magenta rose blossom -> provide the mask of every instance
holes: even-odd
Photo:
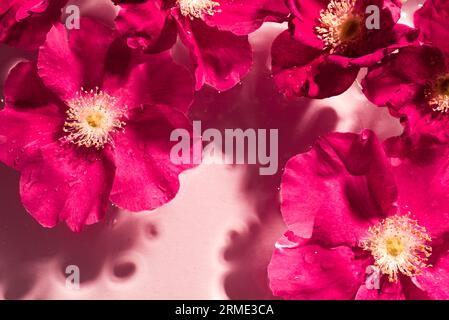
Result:
[[[264,21],[282,21],[287,16],[287,9],[282,1],[278,0],[155,0],[137,2],[129,0],[120,1],[113,1],[120,5],[120,11],[116,20],[117,28],[127,39],[128,45],[133,48],[140,48],[147,52],[159,52],[171,48],[176,41],[178,33],[185,46],[189,49],[195,65],[196,87],[198,91],[205,83],[219,90],[227,90],[236,85],[248,72],[252,64],[252,52],[247,35],[261,26]]]
[[[334,133],[319,139],[310,152],[293,157],[287,164],[281,186],[281,211],[288,230],[278,242],[269,267],[270,286],[275,295],[288,299],[449,299],[449,258],[447,235],[449,228],[449,185],[447,181],[449,164],[447,148],[434,144],[428,144],[419,149],[406,149],[397,142],[391,142],[388,154],[371,131],[365,131],[360,135],[349,133]]]
[[[422,8],[415,13],[415,26],[420,29],[423,46],[412,46],[401,49],[398,53],[384,59],[380,65],[371,68],[363,83],[364,93],[373,103],[379,106],[387,106],[393,115],[401,118],[408,134],[415,140],[419,139],[423,136],[431,136],[443,142],[449,142],[449,47],[447,40],[449,33],[449,3],[445,1],[427,1]]]
[[[4,43],[10,45],[30,50],[36,50],[45,40],[45,36],[55,22],[59,20],[61,16],[61,11],[67,2],[67,0],[2,0],[0,4],[0,43]]]
[[[416,40],[418,31],[397,23],[400,17],[401,7],[399,0],[314,0],[307,1],[287,0],[291,13],[290,30],[284,32],[274,41],[272,49],[272,70],[279,89],[287,96],[302,96],[314,98],[326,98],[340,94],[347,90],[354,82],[361,67],[369,66],[379,61],[387,54],[398,48]]]
[[[190,165],[176,166],[170,160],[170,150],[174,143],[169,140],[173,129],[184,129],[192,131],[191,125],[184,113],[192,102],[194,90],[193,80],[188,71],[174,63],[167,53],[147,57],[143,62],[133,56],[130,48],[116,40],[116,32],[95,21],[82,20],[83,28],[68,32],[63,25],[57,24],[51,29],[44,44],[40,49],[37,63],[24,61],[12,69],[5,83],[5,107],[0,113],[0,160],[21,172],[20,191],[22,202],[30,214],[44,227],[52,227],[62,220],[74,231],[80,231],[83,226],[95,223],[104,216],[109,201],[122,208],[132,211],[150,210],[159,207],[174,197],[179,189],[178,175]]]

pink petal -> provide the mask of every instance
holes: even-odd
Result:
[[[205,15],[204,17],[207,24],[218,29],[230,31],[237,35],[247,35],[255,31],[265,22],[280,22],[285,21],[288,14],[288,10],[283,1],[275,0],[220,0],[218,10],[213,16]]]
[[[32,0],[20,2],[16,1],[12,5],[11,1],[3,1],[0,7],[0,42],[13,46],[29,50],[36,50],[45,40],[46,35],[52,26],[52,24],[57,22],[61,16],[61,11],[67,2],[67,0],[54,0],[50,6],[46,0]]]
[[[357,291],[365,276],[364,271],[364,261],[355,259],[354,253],[347,247],[338,247],[330,249],[326,249],[317,245],[306,245],[287,247],[278,247],[274,252],[268,270],[270,286],[275,296],[279,296],[285,299],[295,299],[302,300],[306,299],[321,300],[334,300],[353,299]]]
[[[368,74],[363,81],[363,90],[368,99],[378,106],[389,106],[395,111],[399,111],[402,106],[416,101],[422,93],[423,87],[426,84],[445,68],[445,63],[444,58],[441,53],[437,48],[426,46],[421,47],[415,46],[412,46],[401,49],[399,53],[387,58],[379,65],[370,69]],[[405,67],[413,64],[413,68]],[[433,63],[429,64],[430,59]]]
[[[20,191],[23,204],[29,213],[44,227],[54,227],[58,222],[65,221],[71,230],[77,232],[81,231],[84,225],[88,225],[98,222],[105,214],[108,204],[108,200],[114,177],[114,166],[111,153],[106,149],[101,152],[77,148],[72,145],[62,145],[58,143],[54,143],[41,148],[38,156],[25,163],[21,173]]]
[[[208,84],[218,90],[227,90],[239,83],[244,76],[249,72],[252,64],[252,51],[247,36],[238,36],[228,31],[221,31],[214,27],[210,27],[199,19],[191,20],[181,16],[174,12],[177,16],[181,39],[191,52],[191,55],[195,62],[196,89],[199,90],[204,84]]]
[[[49,0],[25,0],[27,1],[23,1],[23,3],[19,9],[16,14],[16,18],[18,22],[19,21],[29,16],[33,13],[41,13],[48,9],[49,4]],[[54,3],[51,5],[55,5]]]
[[[354,66],[365,67],[369,67],[376,64],[386,56],[401,48],[418,44],[419,30],[413,29],[405,25],[397,24],[392,27],[375,33],[367,39],[361,52],[357,57],[348,57],[337,55],[330,55],[328,59],[344,67]]]
[[[117,135],[115,139],[115,161],[117,168],[115,181],[110,199],[113,203],[122,208],[132,211],[152,210],[170,201],[177,193],[179,189],[178,175],[183,171],[194,166],[192,165],[175,165],[170,158],[171,149],[177,142],[170,142],[171,132],[176,129],[186,129],[192,138],[192,127],[186,116],[172,108],[154,105],[133,109],[126,126],[125,133]]]
[[[359,69],[358,67],[342,67],[338,64],[328,61],[322,54],[321,50],[306,45],[293,39],[287,30],[278,36],[273,43],[272,52],[272,67],[275,81],[281,92],[287,96],[303,96],[313,98],[324,98],[339,95],[348,89],[354,82],[357,76]]]
[[[168,14],[164,7],[163,9],[164,4],[159,0],[139,3],[127,2],[120,3],[120,10],[115,22],[118,30],[126,39],[129,46],[135,49],[143,49],[149,53],[158,53],[170,49],[176,41],[177,35],[177,30],[175,21]]]
[[[425,269],[421,275],[417,276],[415,281],[419,287],[427,293],[431,299],[438,300],[449,300],[449,256],[447,252],[440,257],[436,263],[431,267]]]
[[[194,81],[190,73],[186,68],[175,63],[168,52],[155,55],[144,55],[145,62],[138,64],[132,68],[130,74],[125,77],[118,77],[118,80],[112,73],[106,76],[103,88],[113,95],[122,99],[122,103],[126,105],[130,108],[141,108],[144,104],[151,105],[166,105],[177,109],[186,112],[189,108],[193,101],[194,93]],[[125,69],[129,71],[129,66]]]
[[[57,24],[50,30],[45,43],[41,48],[39,53],[38,64],[39,74],[46,86],[59,96],[64,101],[70,100],[83,87],[86,89],[92,89],[97,86],[101,87],[102,78],[104,71],[105,58],[111,44],[114,39],[114,32],[109,28],[98,22],[84,18],[80,23],[84,26],[78,30],[75,29],[68,32],[63,24]]]
[[[54,133],[61,128],[64,121],[65,115],[63,109],[57,101],[45,87],[37,74],[36,64],[29,62],[22,62],[13,68],[10,73],[5,85],[6,106],[0,113],[0,159],[9,166],[19,169],[23,161],[31,154],[35,152],[45,145],[56,140]]]
[[[306,238],[312,238],[320,243],[332,246],[346,245],[352,247],[357,247],[360,239],[365,236],[369,226],[393,211],[397,193],[391,168],[380,144],[372,132],[366,131],[360,135],[337,133],[319,139],[310,152],[299,155],[289,160],[285,169],[281,185],[281,211],[288,228],[299,237]]]
[[[433,239],[439,238],[445,236],[449,231],[449,152],[446,145],[436,145],[432,146],[427,144],[410,150],[409,153],[397,159],[394,169],[399,192],[398,203],[401,209],[404,213],[409,212],[418,220],[419,224],[427,228],[428,231]]]
[[[311,0],[307,1],[291,0],[285,0],[290,9],[294,18],[292,21],[294,38],[305,45],[317,49],[322,50],[324,45],[322,40],[317,37],[315,29],[317,25],[317,20],[319,19],[321,11],[326,9],[330,1],[328,0]]]
[[[355,298],[357,300],[406,300],[403,287],[400,281],[396,283],[390,283],[384,275],[380,281],[381,288],[378,290],[374,288],[372,289],[369,288],[364,284],[360,287]]]
[[[82,27],[78,30],[74,29],[69,32],[69,49],[80,63],[81,67],[82,81],[82,86],[86,88],[95,88],[95,86],[101,86],[103,79],[103,75],[105,71],[105,62],[110,50],[111,45],[117,35],[111,28],[95,20],[87,19],[82,19],[80,23]],[[57,67],[54,65],[50,67]]]
[[[424,2],[423,6],[415,12],[414,21],[416,27],[420,29],[421,33],[421,37],[424,42],[430,43],[444,51],[446,55],[449,55],[449,44],[447,40],[449,37],[449,23],[448,19],[449,13],[449,3],[445,0],[429,0]]]

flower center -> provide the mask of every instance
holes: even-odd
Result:
[[[403,242],[402,242],[401,238],[397,237],[398,236],[393,236],[393,237],[386,239],[386,248],[389,255],[395,257],[399,256],[404,250],[405,247]]]
[[[355,4],[356,0],[331,0],[327,8],[322,10],[320,14],[319,25],[315,27],[318,38],[324,42],[324,50],[328,51],[331,53],[339,52],[340,53],[346,53],[350,48],[362,35],[363,17],[355,12]]]
[[[69,108],[67,112],[67,118],[63,130],[67,133],[65,140],[70,142],[78,146],[83,146],[88,148],[93,147],[99,150],[104,148],[105,144],[109,143],[113,144],[112,134],[123,128],[126,124],[122,120],[125,116],[127,110],[126,106],[122,107],[117,105],[117,100],[113,97],[97,89],[89,92],[82,90],[77,93],[77,97],[67,102]]]
[[[203,14],[206,14],[211,16],[215,14],[218,10],[216,7],[220,6],[219,2],[214,1],[210,0],[177,0],[180,10],[182,15],[188,17],[193,20],[195,18],[202,18]]]
[[[387,218],[376,225],[369,228],[368,234],[367,238],[361,241],[361,247],[365,250],[370,251],[375,261],[375,264],[383,274],[388,275],[390,282],[397,282],[399,273],[412,277],[419,274],[424,268],[428,267],[427,262],[428,258],[431,254],[432,248],[427,245],[431,240],[425,228],[419,225],[416,220],[411,219],[409,215],[403,216],[395,216]]]
[[[435,111],[446,113],[449,111],[449,74],[441,76],[435,81],[426,89],[425,94],[427,100],[430,107]]]

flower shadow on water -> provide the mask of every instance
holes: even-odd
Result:
[[[285,228],[280,214],[278,189],[284,165],[291,156],[308,150],[318,136],[333,131],[338,120],[336,112],[328,107],[322,107],[312,110],[309,101],[305,99],[285,99],[278,91],[267,67],[269,42],[279,32],[273,29],[264,35],[261,43],[254,43],[254,66],[248,77],[243,80],[241,84],[229,91],[218,93],[209,88],[205,88],[197,94],[197,98],[191,112],[191,119],[202,121],[202,129],[215,128],[224,134],[224,129],[279,129],[279,157],[278,170],[275,175],[267,176],[260,175],[260,165],[246,165],[246,172],[241,191],[246,195],[247,201],[255,206],[256,216],[247,222],[246,231],[232,231],[229,236],[228,244],[223,253],[224,260],[230,265],[230,271],[224,278],[224,289],[230,299],[272,299],[273,297],[267,283],[266,268],[270,259],[274,244],[283,232]]]
[[[4,288],[0,294],[9,299],[32,298],[28,295],[39,281],[41,275],[43,280],[50,279],[59,279],[64,287],[66,277],[65,270],[68,265],[76,265],[80,271],[80,281],[81,285],[89,283],[97,279],[107,266],[114,263],[117,257],[123,256],[126,252],[131,251],[136,244],[139,233],[140,227],[136,220],[130,219],[117,221],[119,214],[117,208],[111,208],[107,214],[106,218],[96,225],[86,227],[82,233],[76,234],[71,232],[66,226],[61,224],[52,229],[43,228],[27,213],[20,202],[19,189],[19,173],[0,164],[0,174],[2,178],[0,184],[0,287]],[[118,278],[125,278],[131,276],[137,267],[131,262],[123,262],[113,267],[113,274]],[[39,268],[40,264],[55,261],[57,265],[47,265],[43,268]],[[45,270],[45,274],[41,273],[41,269]],[[55,273],[54,277],[48,273]]]

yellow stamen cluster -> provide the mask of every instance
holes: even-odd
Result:
[[[430,85],[429,85],[425,92],[426,99],[429,105],[433,110],[438,112],[445,113],[449,112],[449,74],[437,78],[438,79]]]
[[[221,4],[218,2],[210,0],[177,0],[178,5],[180,9],[180,11],[183,16],[190,17],[190,19],[198,18],[198,19],[202,18],[204,14],[210,15],[210,16],[214,15],[218,11],[217,7]]]
[[[357,40],[362,36],[363,30],[363,17],[354,11],[356,0],[331,0],[327,8],[322,10],[320,14],[319,25],[315,27],[315,30],[318,38],[324,42],[324,49],[332,53],[346,53]]]
[[[388,276],[390,282],[397,282],[399,273],[411,277],[420,274],[423,269],[429,266],[427,263],[428,259],[432,252],[432,248],[428,244],[431,240],[425,228],[419,225],[417,221],[410,218],[410,215],[397,215],[385,219],[378,224],[369,228],[367,239],[361,241],[361,247],[365,250],[370,251],[375,261],[375,265],[384,274]]]
[[[125,116],[127,110],[126,106],[122,107],[118,106],[116,98],[111,96],[97,88],[96,90],[86,91],[83,89],[76,93],[76,97],[67,102],[69,108],[67,112],[67,118],[63,129],[68,135],[63,139],[78,146],[83,146],[88,148],[93,147],[97,149],[103,149],[107,143],[113,144],[112,133],[124,128],[125,124],[122,120]]]

